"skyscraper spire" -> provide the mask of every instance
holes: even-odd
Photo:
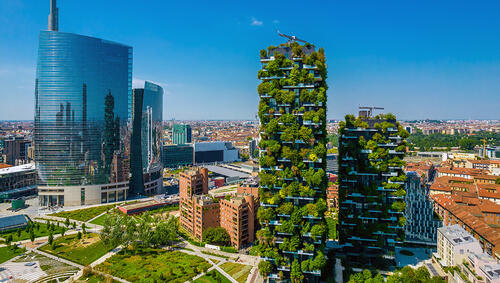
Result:
[[[48,18],[48,30],[51,31],[58,31],[58,10],[56,2],[56,0],[50,0],[50,12]]]

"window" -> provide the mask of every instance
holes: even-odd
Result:
[[[82,206],[85,205],[85,188],[81,188],[81,204]]]

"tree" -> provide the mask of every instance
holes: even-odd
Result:
[[[76,229],[76,222],[73,222],[72,224],[72,228],[75,229]]]
[[[66,232],[66,228],[63,227],[61,231],[61,235],[64,236]]]
[[[20,238],[21,236],[21,231],[22,233],[21,229],[17,229],[17,237]]]
[[[70,221],[68,217],[67,217],[65,221],[66,228],[67,227],[71,226],[70,225]]]
[[[302,282],[304,276],[303,275],[301,271],[301,267],[297,259],[295,259],[292,263],[291,267],[290,278],[292,282],[293,283],[297,283]]]
[[[495,184],[500,184],[500,177],[496,179]]]
[[[230,237],[226,230],[224,228],[220,227],[208,227],[203,233],[203,241],[212,244],[226,246],[230,245]]]
[[[31,229],[30,232],[30,238],[31,242],[34,242],[35,238],[35,235],[33,229]]]
[[[50,232],[48,238],[48,244],[51,245],[52,245],[53,241],[53,236],[52,232]]]
[[[258,265],[259,273],[264,277],[266,277],[272,271],[273,267],[271,263],[267,261],[261,260]]]
[[[6,239],[6,243],[9,247],[10,245],[13,240],[12,234],[9,234]]]
[[[78,230],[77,237],[80,241],[82,237],[82,233],[79,231]]]
[[[86,224],[84,223],[82,223],[81,227],[83,234],[86,234]]]

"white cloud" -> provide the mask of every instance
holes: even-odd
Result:
[[[263,25],[263,21],[261,21],[257,19],[254,17],[252,17],[251,20],[251,25],[254,26],[261,26]]]

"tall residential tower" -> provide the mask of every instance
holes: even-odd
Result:
[[[327,208],[325,198],[327,183],[325,172],[326,162],[326,70],[324,49],[316,50],[314,46],[308,43],[301,45],[292,36],[289,42],[261,50],[260,57],[262,68],[258,73],[258,78],[262,81],[258,88],[260,99],[258,114],[261,122],[260,163],[260,184],[259,193],[261,205],[257,214],[262,227],[257,233],[260,255],[263,260],[259,265],[260,271],[272,280],[306,280],[310,282],[318,281],[321,275],[321,271],[326,261],[323,251],[326,232],[324,214]]]
[[[339,226],[339,243],[343,246],[344,266],[355,268],[366,268],[388,270],[395,266],[395,247],[404,241],[405,209],[405,176],[403,158],[405,154],[406,144],[404,140],[409,134],[396,121],[395,116],[391,114],[371,116],[371,111],[361,111],[360,116],[356,118],[352,115],[346,115],[346,121],[339,124]]]

